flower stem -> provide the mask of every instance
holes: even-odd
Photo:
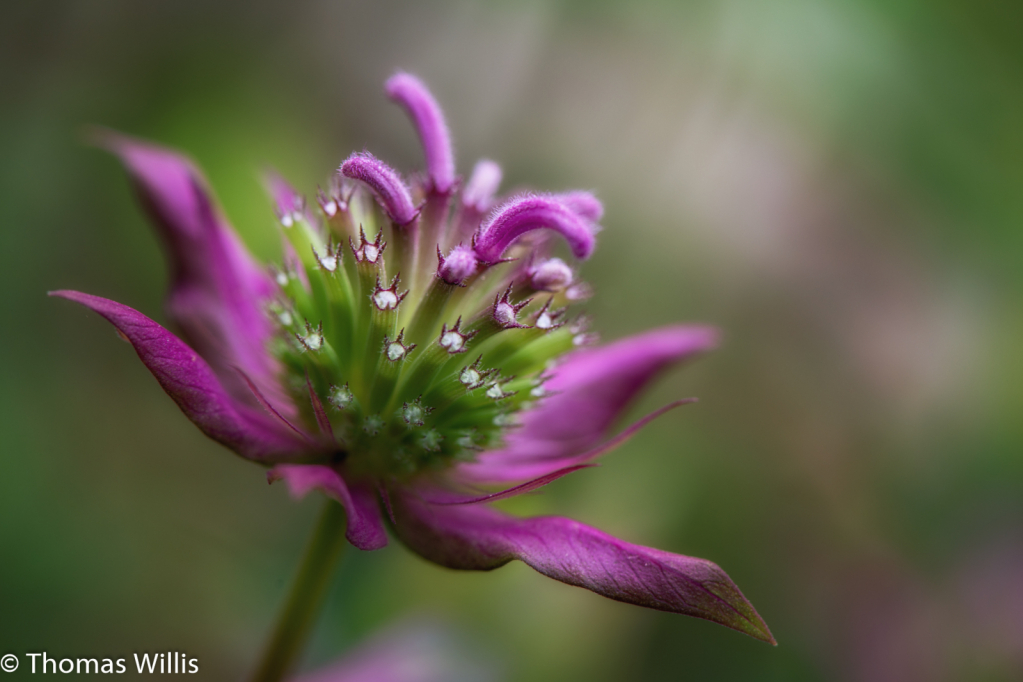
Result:
[[[346,543],[344,533],[346,525],[346,517],[343,507],[333,500],[327,500],[306,550],[283,609],[278,618],[272,634],[265,648],[257,671],[252,678],[253,682],[278,682],[289,672],[302,650],[318,614],[335,568]]]

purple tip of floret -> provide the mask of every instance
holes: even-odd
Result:
[[[591,228],[586,221],[553,196],[520,196],[512,199],[494,211],[486,222],[477,232],[473,241],[474,248],[479,259],[485,263],[494,263],[500,260],[505,250],[517,239],[528,232],[544,228],[551,229],[562,235],[577,258],[584,259],[591,255],[595,246],[595,237]]]
[[[386,81],[385,90],[390,99],[402,106],[412,120],[423,146],[427,169],[433,189],[440,193],[446,193],[451,190],[455,179],[455,168],[449,132],[441,108],[422,81],[408,73],[398,72]]]
[[[275,210],[279,219],[289,228],[295,220],[304,218],[306,206],[305,200],[280,174],[273,170],[265,170],[264,175],[264,183],[275,204]]]
[[[590,192],[578,190],[568,192],[554,195],[554,198],[566,206],[577,215],[593,223],[597,222],[603,217],[604,211],[602,203]]]
[[[368,152],[354,153],[341,164],[340,173],[345,177],[363,182],[371,189],[384,210],[392,221],[399,226],[408,225],[417,217],[418,213],[408,189],[397,172]]]
[[[559,258],[552,258],[541,262],[530,269],[529,273],[531,286],[536,290],[554,292],[560,291],[572,283],[574,274],[570,266]]]
[[[438,252],[439,264],[437,274],[446,284],[460,286],[464,284],[465,280],[475,274],[478,265],[476,256],[472,248],[460,245],[452,249],[446,258]]]
[[[481,213],[489,208],[493,201],[502,180],[502,170],[496,162],[486,159],[478,161],[469,180],[462,193],[461,200],[463,205],[475,209]]]

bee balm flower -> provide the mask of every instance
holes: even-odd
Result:
[[[284,239],[284,260],[272,273],[255,263],[216,206],[199,172],[177,153],[112,133],[103,143],[124,162],[165,244],[173,276],[166,311],[181,337],[124,304],[74,291],[51,292],[94,310],[114,325],[189,419],[211,438],[268,469],[270,481],[284,479],[297,496],[316,488],[345,506],[349,542],[367,551],[386,545],[385,517],[402,543],[431,561],[456,569],[489,570],[517,558],[549,577],[624,602],[704,618],[773,643],[769,629],[725,573],[712,562],[626,543],[578,522],[561,517],[515,518],[486,503],[530,491],[590,464],[675,403],[610,436],[611,427],[639,392],[666,367],[715,346],[717,333],[705,326],[668,326],[599,347],[569,309],[582,287],[567,262],[549,257],[552,236],[563,240],[576,260],[592,254],[602,207],[589,192],[520,195],[494,200],[501,172],[492,161],[478,165],[469,197],[459,199],[446,123],[437,104],[417,78],[402,73],[388,81],[387,93],[409,112],[425,149],[427,174],[410,186],[399,173],[366,152],[343,161],[316,213],[279,177],[270,180]]]

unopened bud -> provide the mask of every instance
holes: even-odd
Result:
[[[446,324],[442,325],[441,333],[437,343],[450,354],[456,354],[466,351],[468,340],[474,336],[476,332],[471,332],[467,334],[463,333],[460,328],[461,322],[461,317],[456,322],[454,326],[449,329]]]
[[[416,346],[416,344],[405,345],[403,341],[404,333],[403,328],[395,340],[391,340],[385,337],[384,342],[384,353],[386,358],[391,362],[398,362],[404,359]]]
[[[343,386],[331,386],[328,400],[337,410],[343,410],[353,402],[354,396],[347,383]]]
[[[530,281],[532,288],[539,291],[558,292],[571,284],[574,277],[571,267],[559,258],[551,258],[540,263],[530,269]]]
[[[428,407],[422,405],[421,398],[418,398],[411,403],[407,402],[403,404],[402,415],[405,422],[410,426],[422,426],[426,415],[430,412],[432,412],[432,408]]]
[[[378,415],[370,415],[364,420],[363,429],[368,435],[377,435],[386,422]]]
[[[322,332],[322,322],[314,330],[311,325],[308,321],[305,323],[306,335],[295,334],[297,339],[306,350],[313,352],[320,350],[324,344],[324,338]]]
[[[378,279],[374,293],[371,296],[372,301],[378,310],[383,311],[395,309],[407,295],[408,291],[401,294],[397,292],[399,280],[397,275],[392,281],[391,285],[386,289],[382,287]]]
[[[510,298],[511,286],[505,292],[496,299],[492,311],[492,317],[497,324],[506,329],[513,328],[522,328],[526,326],[521,324],[517,321],[517,316],[520,310],[530,303],[532,299],[528,299],[516,304],[511,303]]]
[[[349,243],[357,262],[362,263],[368,263],[372,264],[377,262],[386,247],[386,242],[382,242],[382,233],[378,233],[372,242],[368,241],[363,229],[360,226],[360,241],[357,247],[350,237]]]
[[[450,285],[462,286],[466,280],[477,271],[477,259],[474,252],[471,248],[460,245],[452,249],[446,258],[441,255],[438,248],[439,264],[437,274],[444,282]]]

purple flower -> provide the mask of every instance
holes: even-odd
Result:
[[[687,401],[674,402],[612,436],[612,427],[642,389],[666,368],[716,346],[717,332],[705,326],[672,325],[595,348],[584,319],[572,317],[571,306],[586,288],[566,262],[549,258],[550,237],[560,235],[579,260],[593,252],[601,204],[588,192],[508,198],[482,220],[498,186],[499,168],[484,164],[450,222],[446,220],[454,195],[448,138],[439,109],[420,82],[400,74],[389,82],[389,94],[410,111],[425,145],[429,179],[416,195],[432,194],[434,230],[405,229],[419,214],[403,178],[367,153],[345,160],[329,194],[320,193],[321,214],[314,214],[288,184],[275,176],[270,183],[285,240],[284,263],[272,273],[255,264],[213,202],[200,173],[176,152],[110,133],[103,143],[123,161],[164,241],[173,274],[167,312],[181,337],[123,304],[76,291],[51,292],[95,310],[114,325],[185,414],[208,436],[267,469],[271,482],[282,478],[298,497],[316,488],[341,503],[347,512],[349,542],[366,551],[386,546],[385,518],[402,543],[429,560],[455,569],[490,570],[517,558],[545,575],[620,601],[712,620],[773,644],[768,627],[725,573],[715,563],[627,543],[572,520],[558,517],[515,518],[485,504],[536,489],[591,464],[657,416]],[[471,245],[456,246],[468,215],[473,216]],[[437,269],[423,256],[438,253]]]
[[[320,669],[292,678],[290,682],[485,682],[499,679],[496,670],[497,666],[484,660],[476,653],[469,650],[444,623],[420,617],[391,627],[374,635],[338,660]]]

